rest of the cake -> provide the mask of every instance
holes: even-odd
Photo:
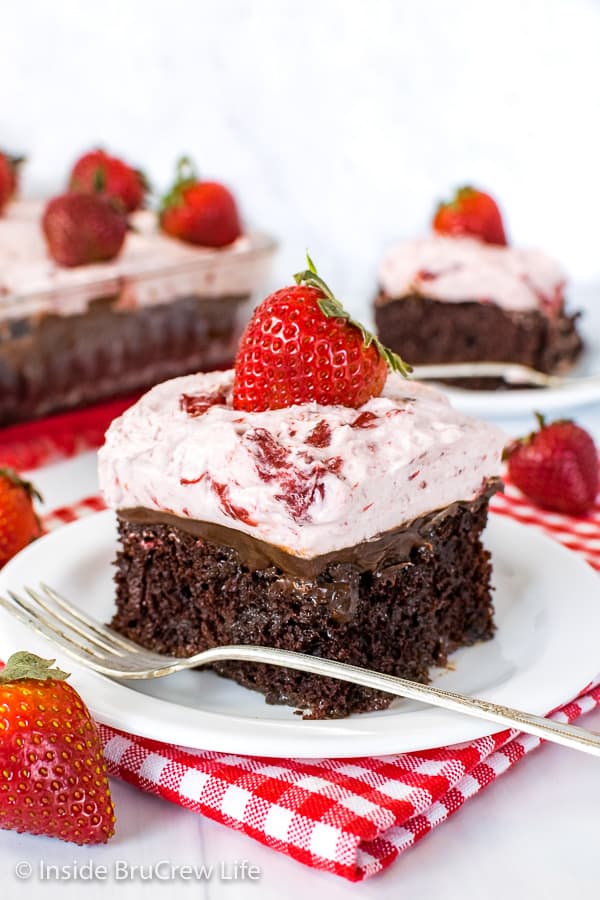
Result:
[[[68,268],[58,265],[47,253],[40,225],[43,204],[32,201],[16,201],[9,206],[0,221],[0,426],[91,403],[121,394],[140,391],[175,374],[231,366],[243,322],[240,315],[244,305],[265,276],[274,245],[266,236],[250,233],[221,249],[198,247],[179,241],[159,231],[155,214],[145,209],[131,214],[131,229],[121,253],[112,261]]]
[[[233,372],[217,372],[177,378],[155,387],[111,426],[100,454],[100,481],[107,503],[117,511],[121,544],[117,562],[117,609],[112,625],[144,646],[184,656],[221,643],[252,643],[282,647],[336,659],[424,681],[432,665],[443,665],[452,649],[490,637],[493,631],[489,556],[481,542],[489,496],[497,489],[503,436],[494,426],[468,418],[454,410],[439,392],[389,372],[382,392],[358,408],[307,403],[259,412],[235,410],[232,404]],[[389,706],[390,695],[284,669],[240,663],[220,664],[217,671],[264,693],[268,701],[291,704],[316,717],[337,716]]]

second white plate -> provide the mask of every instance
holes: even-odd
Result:
[[[575,287],[569,294],[568,309],[582,311],[582,321],[579,327],[584,343],[584,351],[577,365],[567,374],[575,380],[561,388],[497,390],[467,390],[436,385],[447,394],[456,408],[469,415],[503,418],[521,416],[530,416],[535,409],[548,415],[563,410],[577,408],[600,402],[600,380],[594,384],[579,383],[576,379],[591,375],[600,375],[600,285]]]
[[[328,721],[303,721],[291,708],[266,704],[263,697],[209,671],[193,671],[153,681],[117,682],[86,669],[0,609],[0,654],[4,657],[18,649],[29,649],[47,657],[56,656],[62,668],[72,672],[72,680],[99,721],[129,732],[194,748],[267,756],[342,757],[410,751],[468,740],[499,730],[480,720],[400,700],[384,711]],[[433,680],[442,686],[541,714],[574,697],[600,670],[598,577],[582,559],[532,529],[492,515],[484,538],[493,556],[497,633],[491,641],[458,651],[452,657],[452,669],[434,672]],[[110,621],[113,607],[112,563],[117,546],[115,519],[111,512],[103,512],[70,524],[31,544],[0,572],[0,591],[21,591],[24,584],[46,582],[102,620]]]

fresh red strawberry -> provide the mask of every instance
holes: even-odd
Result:
[[[281,408],[312,401],[324,405],[337,404],[357,408],[382,392],[389,367],[406,375],[411,369],[361,325],[352,319],[319,276],[311,260],[307,256],[309,269],[295,276],[296,285],[283,288],[266,298],[257,308],[241,339],[236,360],[232,403],[237,410],[259,411]]]
[[[145,196],[149,189],[148,181],[142,172],[132,167],[120,159],[109,155],[103,149],[96,149],[85,154],[76,161],[69,179],[69,190],[74,192],[93,193],[100,191],[122,204],[126,212],[132,212],[144,205]]]
[[[54,837],[81,845],[105,843],[113,835],[115,818],[99,732],[87,708],[76,690],[64,680],[69,676],[60,670],[51,668],[55,660],[45,660],[26,651],[12,654],[0,676],[0,828]]]
[[[14,157],[0,150],[0,214],[8,202],[12,199],[16,192],[18,183],[18,171],[19,167],[24,160],[22,157]]]
[[[42,220],[42,226],[50,255],[61,266],[72,267],[97,262],[109,261],[118,255],[124,243],[128,226],[125,214],[108,198],[100,193],[92,194],[67,193],[51,199],[47,205]]]
[[[507,241],[500,211],[495,201],[490,195],[472,187],[466,186],[458,189],[450,202],[442,203],[438,206],[433,222],[433,229],[440,234],[450,236],[472,236],[491,244],[506,245]]]
[[[506,448],[505,456],[508,460],[508,474],[513,483],[527,496],[539,505],[568,514],[578,515],[588,511],[594,503],[599,485],[597,450],[591,437],[585,430],[568,420],[558,421],[546,425],[542,416],[536,413],[540,426],[539,430],[520,440],[515,441]]]
[[[33,507],[33,498],[41,500],[40,495],[30,483],[22,480],[14,470],[6,468],[0,468],[0,567],[33,540],[41,535],[41,528]]]
[[[188,158],[184,157],[178,161],[176,182],[162,201],[160,212],[160,224],[163,231],[171,236],[193,244],[217,248],[230,244],[241,235],[241,227],[236,202],[230,191],[223,185],[217,182],[199,180],[191,163]]]

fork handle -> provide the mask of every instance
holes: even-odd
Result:
[[[292,651],[243,645],[233,645],[212,648],[186,660],[181,660],[155,674],[160,675],[197,666],[232,660],[264,663],[334,678],[461,713],[509,727],[573,749],[600,756],[600,734],[586,729],[451,691],[344,663],[312,656]]]

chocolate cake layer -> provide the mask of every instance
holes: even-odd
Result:
[[[93,301],[85,314],[64,316],[45,314],[35,317],[8,320],[0,323],[0,426],[82,406],[124,394],[144,390],[163,380],[196,371],[224,368],[230,365],[234,356],[238,337],[238,315],[240,306],[248,297],[232,296],[210,299],[189,296],[164,304],[128,310],[114,309],[114,297]]]
[[[473,502],[458,502],[347,552],[319,558],[300,575],[286,558],[289,554],[278,555],[276,565],[261,545],[249,555],[247,538],[204,529],[204,522],[183,528],[149,511],[144,522],[138,510],[119,513],[120,549],[116,560],[117,610],[111,625],[145,647],[184,657],[218,644],[243,643],[280,647],[338,660],[426,682],[431,665],[444,665],[455,648],[489,638],[493,634],[489,555],[479,539],[485,524],[489,496],[499,485],[494,481],[486,493]],[[268,702],[293,705],[312,718],[336,717],[388,707],[392,696],[334,680],[270,666],[234,662],[215,665],[216,671],[264,694]]]
[[[559,373],[568,369],[577,359],[582,349],[582,342],[575,325],[579,314],[568,316],[562,312],[555,316],[547,316],[538,310],[523,312],[507,312],[496,304],[473,302],[449,303],[414,295],[392,300],[381,292],[375,301],[375,317],[377,332],[385,343],[413,365],[482,361],[519,363],[547,373]],[[506,387],[505,383],[497,379],[453,379],[450,383],[473,389]]]

